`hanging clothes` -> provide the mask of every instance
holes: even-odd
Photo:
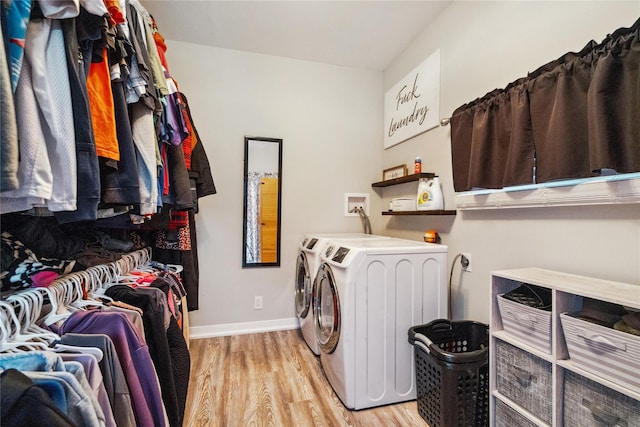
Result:
[[[109,287],[104,294],[115,300],[122,301],[142,309],[143,315],[146,341],[157,373],[162,391],[162,396],[169,420],[170,426],[181,426],[186,398],[186,393],[179,398],[177,394],[175,373],[189,372],[190,358],[181,361],[180,365],[174,367],[174,358],[172,358],[172,351],[178,351],[187,347],[183,337],[178,349],[170,349],[167,331],[173,318],[168,311],[167,295],[159,289],[139,287],[134,289],[126,285],[117,285]]]
[[[11,418],[13,425],[26,427],[40,424],[43,420],[47,420],[47,425],[53,427],[75,427],[74,422],[60,409],[43,388],[38,386],[27,376],[15,369],[8,369],[0,374],[0,390],[0,419],[6,420]]]
[[[17,128],[11,78],[7,62],[3,60],[0,61],[0,191],[16,190],[19,186],[18,177],[19,155],[19,150]],[[6,58],[4,32],[0,22],[0,58]]]
[[[165,410],[162,401],[157,375],[146,344],[144,340],[137,332],[123,313],[92,311],[76,311],[60,326],[52,326],[53,331],[61,335],[69,332],[80,333],[95,333],[108,335],[115,345],[117,354],[128,384],[137,425],[142,426],[168,426]]]
[[[106,394],[114,417],[119,427],[132,427],[136,425],[132,404],[132,400],[124,373],[118,357],[116,349],[110,337],[104,334],[85,334],[67,333],[61,336],[61,343],[68,345],[82,347],[92,347],[99,348],[103,353],[103,358],[98,363],[102,376]]]

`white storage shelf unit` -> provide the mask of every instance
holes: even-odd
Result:
[[[640,406],[640,391],[634,390],[608,378],[607,375],[597,375],[571,360],[563,333],[560,314],[580,311],[584,297],[621,305],[632,310],[640,310],[640,286],[586,277],[536,268],[524,268],[519,269],[496,271],[491,274],[490,347],[490,426],[505,426],[514,421],[506,421],[504,408],[513,411],[513,415],[522,420],[518,425],[527,426],[564,426],[565,417],[563,405],[567,404],[564,398],[565,372],[571,371],[590,384],[601,385],[613,391],[612,395],[619,396],[633,407],[633,420],[623,421],[620,425],[640,425],[640,412],[636,412]],[[550,401],[552,405],[551,425],[540,420],[545,416],[529,413],[522,405],[515,402],[498,389],[498,381],[496,347],[498,343],[503,352],[505,347],[501,342],[515,346],[517,353],[522,353],[545,366],[550,366],[552,383]],[[498,296],[517,288],[524,283],[550,289],[552,296],[551,327],[551,348],[549,353],[511,333],[504,329],[498,305]],[[594,418],[600,416],[609,417],[604,407],[603,414],[592,413]],[[630,339],[640,342],[640,337],[627,333]],[[496,420],[496,407],[501,415]],[[612,406],[603,400],[603,406]],[[594,421],[594,425],[608,425],[598,423]],[[618,425],[614,421],[611,425]],[[567,379],[573,381],[573,377]]]

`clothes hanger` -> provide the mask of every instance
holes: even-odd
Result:
[[[22,329],[22,333],[26,335],[32,335],[42,337],[47,341],[52,342],[61,339],[58,335],[37,325],[37,321],[44,305],[44,299],[41,293],[32,290],[28,290],[23,292],[9,296],[6,301],[12,303]],[[19,311],[15,310],[17,304]]]
[[[79,346],[64,344],[57,342],[48,350],[53,351],[57,353],[80,353],[89,354],[93,356],[97,359],[97,362],[100,362],[104,356],[103,352],[100,348],[94,347],[89,347]]]
[[[101,306],[104,304],[102,302],[96,299],[92,299],[91,297],[85,298],[84,294],[83,279],[86,281],[85,275],[81,272],[73,275],[68,278],[69,282],[72,287],[71,291],[72,299],[68,304],[72,306],[81,309],[88,307]]]
[[[4,301],[0,301],[0,318],[2,325],[2,330],[3,338],[0,344],[0,351],[5,352],[3,351],[44,350],[48,350],[48,344],[42,341],[33,341],[34,335],[24,335],[20,333],[20,324],[14,310],[12,305]],[[10,328],[6,328],[7,324]]]
[[[39,291],[44,293],[48,296],[51,307],[51,311],[45,316],[44,320],[44,324],[48,326],[66,319],[72,314],[65,306],[60,303],[60,286],[50,286],[49,287],[35,288]]]
[[[90,283],[89,287],[92,291],[88,294],[95,299],[105,299],[113,301],[113,299],[105,295],[105,292],[112,280],[111,272],[107,269],[100,265],[88,270],[90,277]]]

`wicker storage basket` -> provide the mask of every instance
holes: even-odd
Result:
[[[495,427],[537,427],[537,425],[532,422],[503,402],[499,400],[496,400],[495,421]]]
[[[504,330],[505,331],[527,344],[546,353],[551,354],[551,312],[528,306],[505,298],[499,294],[497,300],[500,315]]]
[[[525,409],[532,415],[550,425],[552,420],[552,404],[553,400],[552,389],[552,364],[503,341],[497,340],[495,349],[496,353],[496,364],[497,390],[502,394]]]
[[[594,427],[611,426],[624,427],[640,426],[640,401],[631,398],[581,376],[571,371],[565,371],[564,382],[564,426]]]
[[[574,364],[594,374],[617,383],[640,394],[640,336],[634,335],[582,320],[567,313],[562,313],[560,317],[564,335],[571,360]]]

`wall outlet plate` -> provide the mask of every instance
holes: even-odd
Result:
[[[263,309],[263,297],[261,296],[254,296],[254,310],[259,310]]]

